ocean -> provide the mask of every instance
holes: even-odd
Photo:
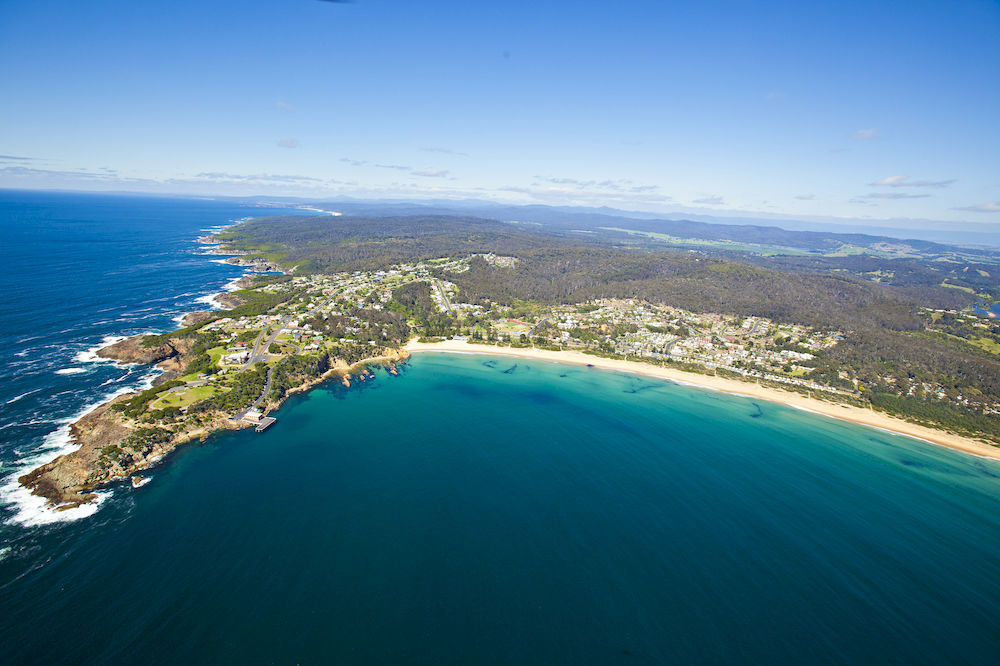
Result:
[[[66,446],[66,422],[116,391],[143,385],[146,370],[93,362],[92,349],[111,337],[164,329],[242,272],[198,254],[197,235],[243,217],[274,212],[225,202],[0,191],[0,233],[10,266],[0,286],[0,521],[0,663],[432,663],[436,664],[781,663],[994,663],[1000,647],[1000,563],[1000,465],[914,440],[751,399],[598,369],[477,355],[417,354],[398,377],[382,373],[349,389],[332,382],[286,402],[269,431],[227,433],[183,447],[151,472],[151,482],[136,490],[122,484],[103,490],[100,507],[66,516],[43,511],[12,489],[11,475]]]

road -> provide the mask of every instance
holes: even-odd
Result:
[[[452,311],[452,307],[450,301],[447,296],[445,291],[437,280],[431,280],[434,287],[438,292],[441,298],[445,308],[446,312],[451,313]]]
[[[304,318],[332,304],[340,293],[339,289],[329,300],[318,306],[300,315],[290,314],[281,321],[274,330],[267,338],[266,342],[261,343],[265,335],[271,330],[270,326],[263,329],[256,339],[248,359],[238,372],[242,372],[253,366],[256,362],[268,360],[269,356],[267,349],[271,343],[273,343],[281,332],[293,318]]]
[[[231,420],[238,421],[243,420],[247,413],[257,408],[264,400],[269,393],[271,388],[271,383],[273,366],[267,367],[265,383],[263,390],[259,397],[248,407],[230,418]]]
[[[270,392],[272,376],[273,366],[267,368],[265,384],[262,394],[257,399],[251,406],[248,411],[257,408]]]

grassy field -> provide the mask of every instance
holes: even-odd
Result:
[[[960,290],[971,294],[975,294],[977,292],[975,290],[969,287],[948,283],[946,279],[938,286],[945,287]]]
[[[184,407],[211,396],[217,392],[217,387],[213,386],[200,386],[181,391],[167,393],[150,404],[149,409],[153,410],[162,409],[166,407]]]
[[[676,245],[709,247],[722,250],[756,253],[765,256],[788,255],[806,255],[811,253],[798,249],[789,247],[760,245],[751,243],[740,243],[731,241],[690,238],[683,238],[661,233],[640,231],[611,227],[601,227],[601,229],[620,232],[632,235],[642,236]]]
[[[494,326],[498,332],[510,335],[518,335],[522,333],[526,333],[531,330],[532,327],[501,320],[496,322]]]
[[[1000,355],[1000,344],[988,337],[975,337],[965,338],[941,331],[917,331],[908,334],[923,337],[936,338],[940,340],[947,340],[962,345],[966,345],[977,348],[991,354]]]
[[[1000,345],[994,339],[983,337],[969,339],[968,342],[993,354],[1000,354]]]

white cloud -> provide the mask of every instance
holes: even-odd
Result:
[[[803,194],[795,196],[794,198],[798,200],[811,200],[815,199],[815,194]]]
[[[661,204],[671,201],[671,197],[655,192],[658,186],[633,186],[602,189],[597,187],[600,183],[596,181],[578,181],[556,178],[539,180],[551,183],[547,185],[537,182],[529,186],[509,186],[498,188],[499,191],[525,195],[533,199],[550,203],[558,203],[570,205],[606,205],[612,202],[620,204]],[[607,183],[616,183],[621,181],[603,181]]]
[[[867,199],[887,199],[889,200],[904,199],[925,198],[931,196],[927,194],[892,193],[871,193],[860,197]]]
[[[982,204],[970,206],[954,208],[954,210],[967,211],[985,213],[995,213],[1000,212],[1000,202],[988,202]]]
[[[652,193],[660,189],[658,185],[640,185],[629,179],[601,180],[583,180],[572,178],[536,176],[532,187],[558,186],[550,189],[572,189],[611,193],[635,194]],[[665,200],[671,200],[670,196],[658,195]]]
[[[397,164],[393,164],[371,163],[365,160],[358,160],[344,157],[338,160],[354,167],[361,167],[370,166],[378,168],[399,171],[411,174],[411,175],[429,178],[448,178],[450,173],[448,170],[436,169],[428,167],[420,169],[407,165]],[[443,151],[447,149],[440,149]]]
[[[130,183],[139,183],[156,182],[151,180],[118,176],[117,171],[104,168],[99,170],[81,169],[56,170],[40,169],[20,166],[10,166],[0,168],[0,175],[22,178],[44,179],[48,180],[67,179],[72,181],[91,182],[97,183],[102,182],[109,182],[125,184]]]
[[[290,104],[283,101],[277,101],[274,106],[278,109],[288,111],[294,111],[294,105]]]
[[[248,183],[252,182],[281,183],[323,183],[323,179],[308,176],[298,175],[270,174],[234,174],[226,172],[201,172],[194,176],[195,179],[222,182],[233,182]],[[180,179],[170,179],[177,182]]]
[[[853,138],[863,140],[869,140],[878,139],[880,136],[878,129],[872,128],[870,129],[860,129],[854,132],[852,135]]]
[[[723,197],[719,196],[709,196],[699,199],[693,200],[693,203],[697,204],[712,205],[723,205],[725,202]]]
[[[439,147],[425,147],[421,149],[422,151],[445,154],[456,156],[461,156],[465,157],[469,155],[464,152],[456,151],[449,148]]]
[[[905,175],[895,175],[870,183],[871,186],[901,186],[899,185],[909,177]]]
[[[297,140],[293,138],[282,138],[277,142],[277,146],[288,149],[292,149],[297,148],[299,144]]]
[[[876,187],[913,187],[936,188],[942,188],[947,187],[956,181],[953,179],[937,181],[915,180],[911,180],[909,176],[903,175],[893,175],[868,184],[869,186]]]

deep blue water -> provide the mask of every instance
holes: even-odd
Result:
[[[334,383],[288,401],[270,431],[229,433],[170,455],[141,490],[116,486],[95,514],[75,521],[25,527],[5,507],[0,563],[0,661],[7,663],[636,663],[995,663],[1000,645],[1000,465],[892,435],[765,403],[594,369],[480,356],[425,354],[413,360],[399,378],[380,373],[375,381],[348,390]],[[27,272],[13,279],[3,314],[5,344],[38,334],[38,365],[8,366],[32,355],[4,357],[4,373],[22,383],[4,395],[47,387],[3,407],[2,426],[32,398],[42,424],[3,429],[4,466],[17,460],[12,448],[35,448],[65,418],[101,395],[100,381],[125,371],[74,363],[73,355],[110,335],[170,325],[170,318],[235,275],[233,270],[191,254],[197,230],[253,213],[215,203],[32,195],[37,217],[54,217],[33,234],[24,223],[2,232]],[[146,262],[132,287],[106,273],[131,270],[132,262]],[[149,298],[165,298],[153,317],[137,319]],[[81,365],[87,372],[56,376],[53,369]],[[101,247],[104,259],[73,260]],[[5,193],[5,215],[19,209]],[[148,234],[130,233],[132,223],[143,224]]]

